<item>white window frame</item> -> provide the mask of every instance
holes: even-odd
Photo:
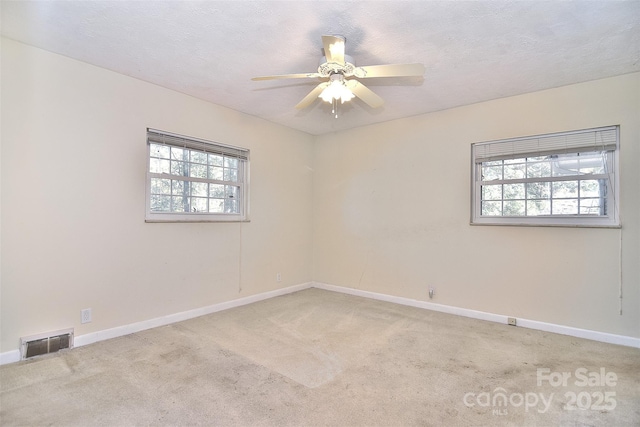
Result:
[[[232,222],[249,221],[249,150],[247,149],[163,131],[150,128],[147,128],[146,183],[146,209],[145,222]],[[187,182],[195,182],[226,185],[238,187],[236,199],[239,207],[237,213],[193,212],[160,212],[151,210],[151,201],[152,193],[151,182],[152,178],[179,180]],[[221,155],[227,158],[237,159],[238,163],[237,174],[237,181],[228,181],[213,178],[207,174],[207,178],[188,177],[169,173],[163,173],[151,172],[151,144],[163,145],[187,149],[193,152],[203,152],[208,154]],[[207,194],[207,206],[211,196]]]
[[[555,226],[572,227],[605,227],[616,228],[620,227],[619,212],[619,125],[596,128],[501,140],[475,143],[471,145],[471,225]],[[491,181],[482,181],[482,163],[485,162],[555,155],[594,152],[605,152],[611,157],[610,166],[603,174],[593,175],[591,179],[604,179],[607,185],[607,213],[603,215],[557,215],[519,216],[482,215],[481,205],[482,197],[482,185],[531,182],[555,182],[574,179],[578,176],[583,180],[589,179],[589,175],[575,175],[571,178],[556,177],[538,178],[525,178],[511,181],[506,179]]]

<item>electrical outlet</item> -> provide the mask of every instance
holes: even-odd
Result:
[[[92,321],[92,309],[90,308],[86,309],[81,310],[81,322],[82,324],[89,323]]]
[[[281,274],[279,271],[276,275],[276,278],[277,282],[281,282],[282,280]]]
[[[516,326],[516,318],[510,317],[508,317],[508,325],[515,326]]]

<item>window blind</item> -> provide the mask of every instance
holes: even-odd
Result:
[[[248,160],[249,156],[249,150],[191,137],[188,137],[148,128],[147,131],[147,137],[148,143],[167,145],[201,151],[213,154],[219,154],[244,160]]]
[[[473,144],[473,156],[476,163],[522,157],[526,157],[527,154],[533,154],[537,157],[555,154],[561,154],[596,151],[612,151],[616,149],[618,137],[618,126],[613,126],[584,130],[510,139]]]

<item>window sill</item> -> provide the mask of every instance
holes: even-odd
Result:
[[[191,215],[169,214],[156,214],[150,215],[148,214],[145,219],[145,223],[221,223],[228,222],[226,223],[237,222],[250,222],[249,217],[242,217],[238,215]]]
[[[569,222],[560,220],[550,221],[541,220],[537,221],[528,221],[524,222],[516,218],[505,220],[505,218],[501,218],[500,220],[490,220],[484,219],[480,220],[470,221],[470,226],[506,226],[529,227],[553,227],[576,228],[601,228],[618,229],[622,228],[622,224],[612,221],[596,221],[574,222]]]

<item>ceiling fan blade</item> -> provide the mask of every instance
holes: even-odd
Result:
[[[353,94],[371,107],[374,108],[380,107],[384,102],[384,100],[357,80],[347,80],[347,86],[353,93]]]
[[[263,76],[255,77],[250,80],[256,81],[267,80],[280,79],[284,79],[307,78],[314,78],[321,77],[321,75],[317,73],[301,73],[297,74],[287,74],[281,75]]]
[[[335,36],[330,36],[324,35],[322,38],[326,60],[329,63],[337,63],[343,65],[345,64],[345,39],[341,37]]]
[[[412,64],[392,64],[357,67],[354,72],[354,75],[359,78],[388,77],[421,76],[423,76],[425,72],[425,68],[423,64],[417,63]]]
[[[320,94],[329,84],[327,81],[318,85],[294,107],[298,109],[302,109],[306,107],[316,100]]]

